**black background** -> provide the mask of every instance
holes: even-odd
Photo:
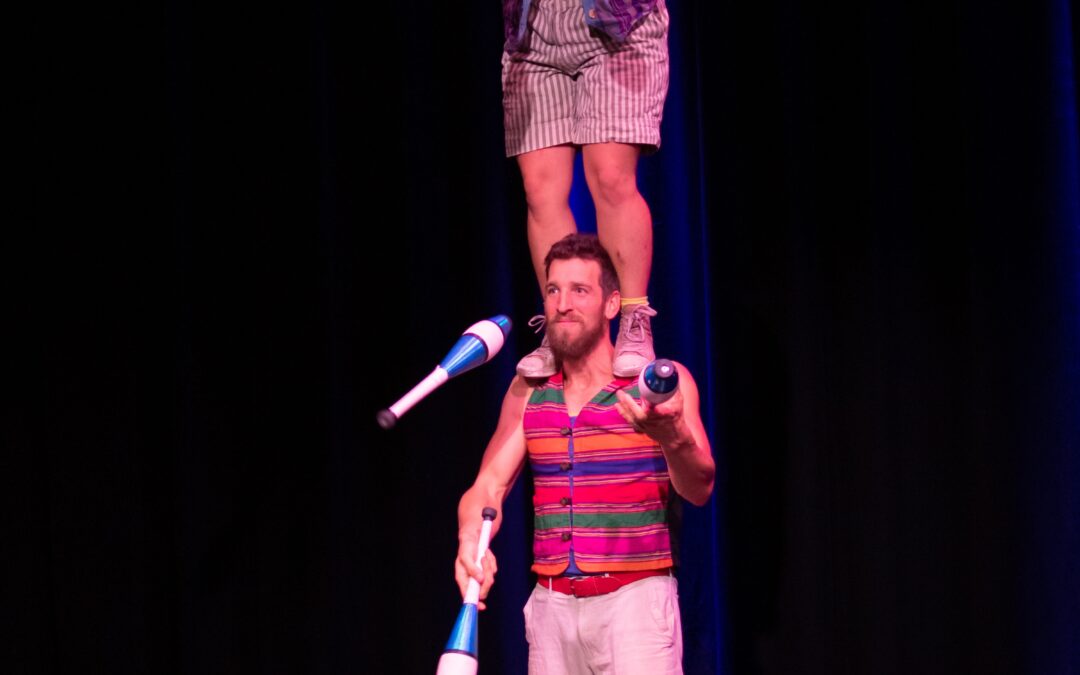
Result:
[[[136,8],[43,9],[15,28],[24,39],[11,140],[28,150],[11,187],[28,211],[5,228],[7,335],[3,416],[4,511],[14,517],[4,550],[9,673],[431,672],[458,603],[451,577],[458,497],[472,478],[514,361],[534,343],[523,322],[538,309],[524,234],[524,206],[517,170],[502,154],[499,90],[500,18],[496,3],[230,4],[147,2]],[[653,292],[664,301],[656,338],[686,354],[702,382],[720,472],[716,495],[689,534],[721,552],[720,588],[689,599],[702,570],[689,571],[688,673],[1076,673],[1080,395],[1080,248],[1076,144],[1075,3],[671,2],[673,77],[661,154],[643,163],[642,180],[658,223]],[[468,323],[503,311],[518,325],[499,359],[437,392],[389,435],[374,427],[373,415],[429,370]],[[528,584],[526,497],[519,488],[506,513],[519,525],[496,545],[504,571],[481,630],[482,672],[524,672],[519,603]]]

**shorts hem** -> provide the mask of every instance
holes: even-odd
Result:
[[[639,131],[633,132],[613,132],[601,131],[570,132],[547,135],[549,140],[526,142],[522,139],[506,139],[506,157],[511,158],[536,150],[567,145],[579,146],[611,142],[641,146],[643,154],[652,154],[658,151],[661,145],[661,138],[659,132],[643,133]]]

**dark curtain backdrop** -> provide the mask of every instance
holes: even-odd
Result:
[[[525,246],[523,197],[515,164],[502,158],[498,2],[196,3],[175,0],[121,7],[48,8],[8,27],[26,39],[8,136],[22,148],[12,192],[28,209],[5,225],[3,462],[5,673],[431,673],[460,603],[451,577],[458,496],[471,483],[516,359],[537,342],[524,323],[540,306]],[[1080,181],[1077,112],[1077,4],[1068,0],[814,3],[670,0],[672,76],[660,154],[642,161],[639,182],[653,209],[657,238],[652,289],[658,351],[686,362],[698,377],[719,471],[715,497],[703,508],[686,507],[680,584],[688,674],[1080,674]],[[506,524],[494,547],[502,569],[481,624],[481,673],[525,673],[521,608],[529,589],[529,492],[519,484],[505,506]],[[517,322],[509,344],[492,363],[444,386],[386,434],[373,416],[429,371],[468,324],[499,312]],[[594,228],[586,192],[573,197],[583,229]]]

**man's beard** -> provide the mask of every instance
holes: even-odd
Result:
[[[556,358],[560,363],[569,360],[576,360],[588,354],[602,338],[607,327],[606,322],[601,321],[592,328],[583,330],[577,337],[570,337],[557,330],[548,330],[548,338],[549,344]],[[549,321],[549,326],[553,325]]]

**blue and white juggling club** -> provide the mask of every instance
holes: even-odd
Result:
[[[639,374],[638,385],[641,399],[647,401],[653,405],[657,405],[667,400],[673,396],[678,387],[678,370],[672,361],[665,359],[658,359],[645,366]]]
[[[506,315],[498,315],[492,318],[480,321],[469,327],[432,373],[425,378],[397,402],[377,414],[377,420],[382,429],[390,429],[396,424],[397,420],[417,403],[448,380],[491,360],[502,347],[511,329],[512,322]]]
[[[437,675],[476,675],[478,667],[478,612],[477,605],[479,601],[480,585],[475,579],[470,578],[463,603],[446,646],[437,666]],[[497,514],[495,508],[487,507],[482,510],[483,522],[478,543],[476,565],[480,567],[487,549],[493,522]]]

